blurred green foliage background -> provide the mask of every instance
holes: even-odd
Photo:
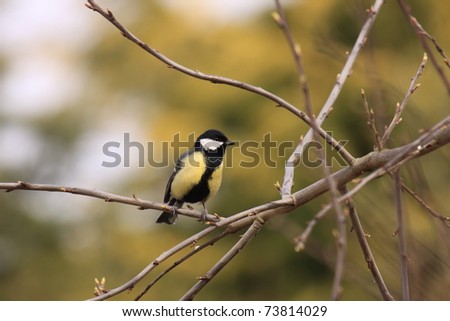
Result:
[[[160,202],[172,167],[140,167],[137,149],[131,149],[131,167],[105,168],[101,162],[111,160],[102,152],[103,144],[112,141],[123,143],[123,133],[130,133],[130,138],[143,144],[155,141],[151,157],[172,162],[177,151],[171,150],[166,155],[161,143],[172,141],[178,132],[183,141],[209,128],[222,129],[231,140],[261,142],[268,132],[276,143],[289,142],[294,146],[307,130],[306,125],[272,102],[245,91],[193,79],[168,68],[125,39],[104,19],[84,7],[81,0],[72,9],[56,13],[60,19],[74,19],[76,28],[59,30],[59,24],[47,26],[52,37],[26,40],[26,32],[8,35],[13,45],[3,42],[0,50],[0,181],[24,181],[86,187]],[[106,277],[106,288],[113,288],[130,279],[161,253],[202,228],[201,223],[182,217],[175,226],[155,225],[157,213],[74,195],[16,191],[0,194],[0,300],[81,300],[92,296],[95,278]],[[271,17],[272,8],[270,0],[256,12],[243,13],[237,5],[226,17],[208,9],[207,0],[190,6],[179,1],[114,1],[98,1],[101,6],[107,6],[125,26],[141,39],[176,61],[191,68],[244,81],[267,89],[302,109],[302,99],[293,62],[282,34]],[[327,300],[330,294],[335,261],[335,216],[330,212],[316,227],[303,253],[294,252],[293,239],[330,196],[324,195],[286,216],[274,219],[196,298],[204,300]],[[340,140],[348,140],[347,149],[357,157],[372,151],[373,144],[359,91],[364,88],[380,131],[392,118],[396,102],[401,101],[422,59],[423,50],[395,1],[386,1],[357,63],[324,127]],[[286,11],[295,38],[301,45],[315,113],[325,101],[366,17],[371,1],[289,1]],[[404,195],[412,298],[418,300],[450,300],[450,230],[428,214],[409,195]],[[371,183],[354,198],[376,259],[388,287],[396,298],[401,298],[399,262],[392,181],[387,176]],[[238,165],[249,159],[237,148],[228,159],[220,194],[208,205],[209,210],[224,216],[279,198],[274,183],[282,181],[284,164],[294,148],[289,146],[283,155],[274,150],[271,156],[276,166],[262,163],[247,169]],[[412,97],[400,124],[389,143],[392,148],[407,143],[448,114],[450,98],[432,65],[428,63],[419,89]],[[401,172],[405,181],[437,211],[448,216],[450,207],[448,200],[450,151],[446,147],[421,159],[410,162]],[[181,265],[160,281],[143,299],[173,301],[186,292],[240,237],[236,234],[215,244]],[[349,223],[347,258],[342,300],[381,300]],[[408,1],[423,27],[437,39],[446,52],[450,52],[449,1],[416,1]],[[321,178],[322,170],[301,165],[296,169],[295,191]],[[6,14],[13,1],[0,1],[2,28],[6,33],[20,23],[26,31],[28,20],[8,19]],[[152,273],[130,293],[122,294],[114,299],[131,300],[157,275]],[[32,17],[43,21],[53,8],[41,5]],[[45,89],[47,78],[63,72],[62,80]],[[32,70],[38,76],[23,82],[20,74]],[[253,150],[263,161],[263,148]],[[52,94],[44,99],[40,95],[44,89]],[[171,261],[160,265],[158,273],[170,265]]]

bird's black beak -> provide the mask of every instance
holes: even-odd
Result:
[[[237,143],[233,141],[227,141],[226,144],[227,146],[234,145]]]

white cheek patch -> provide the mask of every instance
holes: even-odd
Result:
[[[223,142],[216,141],[208,138],[202,138],[204,139],[200,139],[200,144],[201,144],[203,149],[206,150],[211,151],[215,151],[224,144],[223,143]]]

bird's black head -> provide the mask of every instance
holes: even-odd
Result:
[[[222,159],[226,149],[230,145],[234,145],[235,143],[229,140],[223,133],[215,129],[211,129],[206,131],[197,138],[194,148],[198,151],[201,151],[207,159],[208,167],[214,167],[218,166],[222,163]]]

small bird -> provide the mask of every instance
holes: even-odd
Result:
[[[231,141],[221,132],[215,129],[211,129],[206,131],[198,137],[194,144],[194,148],[180,156],[172,173],[168,181],[165,192],[164,203],[174,207],[171,212],[162,212],[156,222],[161,223],[174,224],[177,219],[176,209],[181,207],[185,203],[201,203],[203,207],[201,218],[202,222],[206,220],[207,210],[205,206],[205,202],[216,194],[221,184],[222,179],[223,161],[223,157],[228,146],[236,144]]]

